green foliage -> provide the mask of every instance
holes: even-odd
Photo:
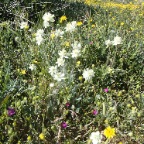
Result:
[[[0,132],[0,143],[29,143],[48,143],[52,144],[56,143],[73,144],[92,143],[89,139],[91,132],[99,131],[103,136],[102,143],[119,143],[120,141],[124,143],[143,143],[144,115],[143,74],[143,39],[143,6],[133,11],[127,9],[123,10],[112,8],[105,8],[99,5],[95,5],[95,7],[89,6],[79,2],[79,3],[60,1],[47,3],[35,1],[22,1],[19,6],[12,9],[13,19],[4,17],[0,25],[0,108],[0,123],[1,127]],[[67,54],[63,54],[64,66],[58,66],[59,72],[65,73],[63,81],[60,79],[63,75],[58,76],[57,71],[53,76],[50,71],[51,67],[62,63],[57,61],[63,48]],[[46,28],[43,27],[43,15],[47,12],[54,14],[55,22],[50,22],[50,26]],[[111,139],[107,139],[103,132],[109,126],[115,128],[116,132],[116,136]],[[69,32],[65,30],[67,23],[73,21],[82,22],[82,25],[76,26],[76,30]],[[114,44],[106,45],[106,39],[112,41],[118,35],[122,40],[121,44],[113,45]],[[73,43],[78,47],[77,42],[81,44],[80,55],[74,58],[72,53],[77,54],[73,52]],[[39,29],[44,29],[43,40],[40,45],[36,42],[42,37],[37,35]],[[60,29],[64,32],[63,36],[56,36],[56,30]],[[21,29],[20,26],[23,21],[28,22],[29,27],[25,26]],[[90,80],[84,75],[84,70],[88,70],[87,68],[92,71],[87,74]],[[16,112],[10,116],[8,108],[13,108]],[[60,23],[60,17],[64,15],[68,18]],[[67,124],[65,129],[62,125],[63,121]],[[5,10],[9,7],[7,2],[5,6]],[[94,110],[98,110],[98,114],[93,113]]]

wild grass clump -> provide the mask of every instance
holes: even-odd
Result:
[[[143,15],[144,13],[143,4],[139,5],[137,9],[132,10],[127,8],[105,7],[101,4],[97,4],[87,9],[88,6],[81,4],[86,8],[85,15],[81,16],[76,14],[78,10],[73,8],[74,11],[61,11],[60,17],[54,12],[44,10],[39,13],[37,18],[29,20],[29,16],[24,13],[26,11],[22,9],[17,12],[22,12],[23,17],[19,17],[15,16],[13,22],[9,20],[0,23],[0,33],[1,37],[0,48],[1,59],[0,68],[0,123],[1,127],[0,132],[0,143],[20,144],[21,143],[32,144],[47,143],[52,144],[56,143],[69,144],[73,143],[80,144],[86,143],[91,144],[102,144],[106,143],[113,144],[138,144],[144,142],[144,118],[143,71],[143,46],[144,42],[143,31]],[[70,13],[75,13],[75,19],[72,19],[74,15]]]

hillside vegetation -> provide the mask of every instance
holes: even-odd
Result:
[[[143,79],[144,71],[143,67],[144,61],[144,3],[136,0],[132,2],[126,1],[106,1],[96,0],[75,1],[70,0],[64,1],[59,0],[55,1],[49,0],[48,2],[35,0],[16,2],[7,1],[7,3],[2,2],[0,12],[2,16],[0,24],[0,144],[97,144],[142,144],[144,140],[144,83]]]

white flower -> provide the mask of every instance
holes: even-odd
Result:
[[[65,61],[64,59],[60,57],[60,58],[57,59],[57,62],[56,62],[58,66],[63,66]]]
[[[36,42],[39,46],[42,42],[43,40],[43,37],[41,36],[37,36],[36,38]]]
[[[54,83],[50,83],[49,85],[51,88],[54,87]]]
[[[63,37],[64,31],[60,30],[61,29],[56,29],[55,32],[55,36],[58,37]]]
[[[55,80],[59,82],[65,79],[64,75],[65,77],[65,74],[61,72],[58,72],[54,74],[56,75],[53,76],[54,80]]]
[[[15,41],[18,41],[19,39],[19,37],[15,37]]]
[[[58,53],[61,58],[69,58],[67,56],[68,54],[66,50],[65,49],[61,49],[63,50],[59,51],[59,53]]]
[[[56,72],[57,74],[57,66],[52,66],[49,68],[49,72],[51,75],[52,77]]]
[[[80,56],[81,55],[81,51],[78,49],[73,49],[71,54],[72,56],[72,58],[76,58]]]
[[[44,14],[42,18],[43,18],[44,21],[50,22],[54,22],[55,20],[54,19],[54,15],[48,12]]]
[[[45,29],[46,28],[49,26],[49,22],[47,21],[43,21],[43,25]]]
[[[105,42],[105,46],[106,45],[108,46],[112,44],[112,41],[108,40],[106,40]]]
[[[115,45],[121,44],[122,40],[121,37],[117,36],[113,38],[115,39],[112,41],[112,44]]]
[[[88,81],[92,79],[93,76],[94,78],[94,71],[91,69],[88,68],[84,70],[83,73],[84,74],[82,74],[86,81]]]
[[[91,139],[93,144],[100,144],[102,139],[102,136],[100,132],[98,131],[96,132],[92,132],[90,136],[90,140]]]
[[[35,64],[30,64],[29,69],[32,71],[36,69],[36,68]]]
[[[20,27],[21,29],[25,29],[29,27],[28,24],[28,22],[21,22]]]
[[[44,30],[42,29],[38,29],[36,33],[36,42],[39,46],[42,42],[43,40],[43,37],[42,37],[44,34]]]
[[[45,35],[44,34],[44,30],[42,29],[38,29],[36,33],[36,37],[41,36]]]
[[[133,136],[133,132],[129,132],[128,134],[131,138]]]
[[[81,43],[77,42],[79,41],[74,41],[73,45],[72,43],[71,45],[73,49],[81,49]]]
[[[76,21],[72,21],[72,22],[67,24],[65,29],[66,29],[67,32],[73,32],[75,29],[77,25]]]

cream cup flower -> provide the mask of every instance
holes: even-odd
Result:
[[[68,58],[68,54],[66,50],[65,49],[61,49],[63,50],[59,51],[59,53],[58,53],[61,58]]]
[[[78,49],[73,49],[71,53],[72,57],[72,58],[76,58],[80,56],[81,55],[81,51]]]
[[[64,59],[60,57],[61,58],[58,58],[56,63],[57,63],[58,66],[64,66],[65,59],[64,61]]]
[[[93,78],[91,77],[94,77],[94,73],[93,69],[90,69],[88,68],[84,70],[82,76],[83,74],[83,79],[84,77],[86,81],[89,81]]]
[[[79,41],[74,41],[73,45],[72,43],[71,45],[73,49],[81,49],[81,43],[77,42]]]
[[[20,29],[26,29],[30,26],[28,26],[28,22],[21,22],[20,25]]]
[[[106,46],[108,46],[112,45],[112,41],[108,40],[106,40],[105,43]]]
[[[118,36],[114,37],[114,40],[112,42],[113,45],[116,45],[121,44],[122,40],[122,38]]]
[[[63,37],[64,31],[60,30],[61,29],[56,29],[54,34],[55,34],[56,37]]]
[[[56,72],[57,74],[58,69],[57,71],[57,66],[52,66],[49,68],[49,72],[51,75],[52,77]]]
[[[58,73],[55,73],[54,77],[53,75],[54,80],[58,81],[59,82],[65,79],[65,74],[61,72],[56,72]]]
[[[72,21],[72,22],[67,24],[65,28],[66,32],[72,32],[76,29],[77,23],[76,21]]]
[[[98,131],[96,132],[92,132],[90,136],[90,138],[93,144],[100,144],[102,139],[102,136],[100,132]]]
[[[54,19],[54,15],[48,12],[47,12],[43,15],[42,19],[45,21],[50,22],[54,22],[55,20]]]

